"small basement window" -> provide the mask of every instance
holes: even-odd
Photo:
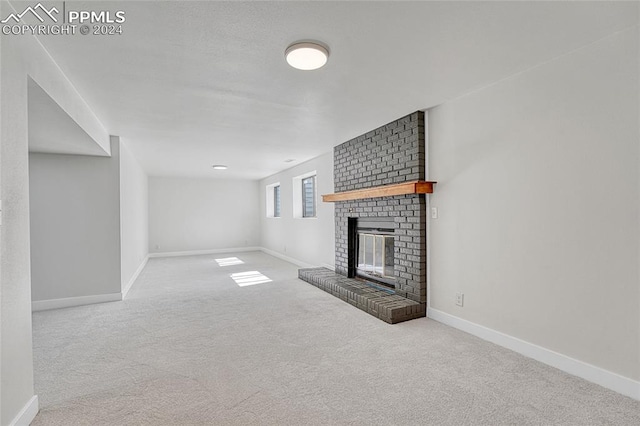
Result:
[[[315,176],[311,176],[302,180],[302,201],[303,217],[316,217],[315,189]]]
[[[293,210],[295,218],[315,218],[317,214],[316,170],[293,178]]]
[[[281,191],[280,182],[272,184],[266,186],[266,217],[273,218],[277,218],[281,217]]]

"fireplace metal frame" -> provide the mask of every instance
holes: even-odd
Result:
[[[348,278],[360,278],[373,281],[391,288],[395,288],[396,284],[396,279],[385,276],[383,277],[376,275],[370,274],[365,271],[358,269],[359,241],[359,233],[386,236],[391,236],[395,235],[395,225],[390,217],[368,217],[360,218],[348,217],[348,244],[349,248],[348,269]]]

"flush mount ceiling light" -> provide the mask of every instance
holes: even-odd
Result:
[[[213,169],[218,170],[226,170],[228,167],[225,165],[212,165]]]
[[[296,42],[289,46],[285,51],[285,57],[288,64],[296,69],[305,70],[314,70],[320,68],[326,64],[329,54],[328,48],[318,42],[310,41],[306,41],[304,42]]]

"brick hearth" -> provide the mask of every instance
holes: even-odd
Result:
[[[326,268],[299,269],[299,278],[378,318],[388,323],[392,324],[416,318],[425,316],[425,305],[418,303],[397,295],[390,291],[373,287],[360,280],[352,279],[335,273]]]
[[[324,287],[333,289],[338,286],[348,299],[356,301],[353,305],[386,321],[393,323],[425,316],[427,292],[426,279],[426,199],[424,193],[336,202],[335,211],[336,246],[335,273],[325,270],[333,275],[324,276]],[[334,185],[336,193],[425,179],[425,118],[423,112],[416,112],[334,147]],[[372,302],[375,309],[369,308],[369,302],[358,304],[358,296],[370,293],[364,289],[368,285],[347,277],[349,257],[348,218],[387,217],[395,224],[394,265],[396,280],[395,294],[389,295],[395,303],[407,303],[411,315],[395,314],[397,320],[389,320],[394,314],[385,313],[384,318],[375,314],[378,304]],[[301,269],[300,278],[320,287],[317,283],[312,282],[312,273]],[[347,294],[357,289],[352,299]],[[316,274],[321,271],[314,269]]]

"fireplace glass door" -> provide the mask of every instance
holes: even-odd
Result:
[[[394,239],[393,235],[376,234],[360,232],[358,235],[358,247],[357,270],[360,275],[369,276],[382,282],[390,284],[395,280],[394,273]]]

